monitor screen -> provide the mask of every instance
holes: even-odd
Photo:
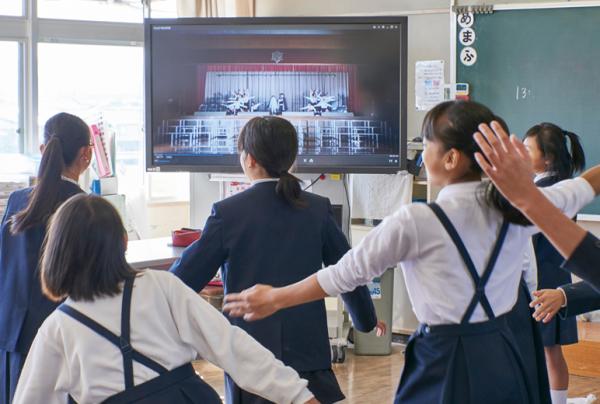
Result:
[[[288,119],[297,129],[299,144],[296,172],[394,172],[406,167],[406,17],[323,18],[263,18],[146,20],[146,164],[149,171],[180,171],[225,172],[240,171],[237,138],[241,128],[251,117],[273,115]]]

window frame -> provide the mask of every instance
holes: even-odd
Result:
[[[22,0],[23,10],[23,16],[0,16],[0,41],[18,41],[20,50],[19,57],[19,153],[29,156],[35,156],[39,154],[40,135],[38,125],[39,109],[38,44],[45,43],[133,46],[144,48],[144,22],[136,23],[40,18],[37,14],[38,0]],[[186,201],[174,193],[170,198],[152,196],[152,179],[143,172],[143,181],[147,200],[151,203],[159,202]],[[151,0],[141,0],[143,7],[143,18],[151,16]],[[145,152],[141,149],[142,170],[145,166]]]
[[[54,43],[77,44],[131,46],[143,47],[143,22],[137,23],[54,19],[38,18],[37,13],[37,0],[23,0],[23,16],[0,16],[0,41],[16,41],[19,45],[19,69],[20,73],[19,82],[19,152],[26,155],[32,156],[37,154],[39,147],[38,112],[38,43]],[[150,0],[143,0],[144,17],[150,15]]]
[[[23,154],[26,148],[25,144],[26,140],[25,131],[25,116],[26,106],[25,83],[26,66],[27,64],[26,49],[28,45],[28,41],[26,37],[18,36],[16,32],[12,33],[16,35],[1,35],[4,32],[0,32],[0,41],[16,43],[18,51],[17,59],[18,63],[18,87],[17,102],[18,106],[17,129],[17,133],[19,137],[18,142],[18,149],[17,153]],[[0,27],[3,21],[0,18]]]

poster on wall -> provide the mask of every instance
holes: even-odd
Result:
[[[416,62],[415,75],[415,103],[417,111],[427,111],[444,100],[444,60],[434,60],[432,61],[420,61]]]

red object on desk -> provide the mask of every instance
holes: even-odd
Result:
[[[172,232],[172,245],[175,247],[186,247],[188,246],[201,237],[201,230],[183,229],[180,230],[176,230]]]
[[[223,282],[220,280],[212,280],[206,285],[208,286],[219,287],[223,287]]]

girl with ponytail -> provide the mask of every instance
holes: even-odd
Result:
[[[473,137],[480,125],[496,121],[506,129],[504,122],[484,105],[469,101],[450,101],[439,104],[426,114],[422,131],[425,146],[423,157],[430,183],[442,188],[435,202],[428,205],[420,203],[406,205],[386,218],[357,245],[336,263],[292,285],[260,285],[226,296],[224,309],[231,317],[240,317],[248,321],[267,319],[281,315],[278,311],[330,296],[334,296],[370,282],[389,268],[401,264],[412,307],[421,324],[406,346],[404,368],[396,394],[395,403],[547,403],[549,394],[545,372],[538,372],[523,353],[508,322],[517,298],[522,275],[523,257],[531,236],[536,232],[510,204],[500,198],[497,189],[482,178],[482,171],[475,158],[479,148]],[[544,194],[563,211],[572,216],[593,198],[596,192],[584,178],[565,181],[543,190]],[[531,336],[525,344],[534,346]]]
[[[298,137],[295,129],[289,121],[278,117],[266,117],[251,119],[242,129],[238,139],[238,149],[240,153],[240,162],[246,176],[261,176],[265,178],[277,179],[276,192],[290,205],[297,208],[305,207],[306,203],[302,198],[300,180],[290,173],[298,152]]]
[[[12,399],[18,378],[30,347],[39,327],[45,319],[56,307],[57,303],[49,300],[42,293],[39,278],[38,262],[48,220],[61,204],[75,194],[83,192],[77,184],[80,174],[88,168],[91,159],[90,130],[86,123],[78,117],[65,113],[59,113],[48,120],[44,127],[44,140],[40,148],[42,155],[35,187],[16,191],[10,195],[1,227],[0,242],[0,404],[8,404]]]
[[[536,176],[534,180],[538,187],[546,187],[571,178],[585,168],[585,157],[582,146],[577,135],[565,130],[554,124],[545,122],[534,126],[526,132],[524,143],[529,153]],[[555,317],[540,324],[550,384],[552,404],[566,404],[569,378],[568,368],[562,350],[561,346],[578,342],[577,326],[575,317],[560,318]],[[547,294],[563,299],[563,292],[556,288],[572,282],[571,274],[561,268],[564,259],[543,234],[537,234],[532,238],[536,257],[537,269],[538,289],[548,289]],[[536,297],[540,295],[540,291],[533,293]]]
[[[248,190],[214,204],[211,215],[207,220],[200,239],[185,250],[180,260],[170,269],[195,291],[203,289],[221,267],[225,293],[239,292],[257,283],[268,283],[284,286],[298,281],[308,275],[313,274],[324,265],[333,264],[349,250],[350,246],[335,220],[330,201],[326,198],[302,191],[298,179],[290,173],[298,153],[298,138],[294,125],[281,117],[256,117],[247,122],[240,132],[238,144],[242,169],[252,184]],[[285,364],[297,370],[320,403],[332,403],[345,399],[331,368],[331,355],[324,302],[322,299],[300,307],[284,310],[281,314],[256,324],[235,318],[229,321],[245,330]],[[348,291],[343,298],[358,330],[368,332],[376,326],[377,320],[368,289],[362,286]],[[240,388],[226,375],[226,403],[266,403],[268,402]]]

